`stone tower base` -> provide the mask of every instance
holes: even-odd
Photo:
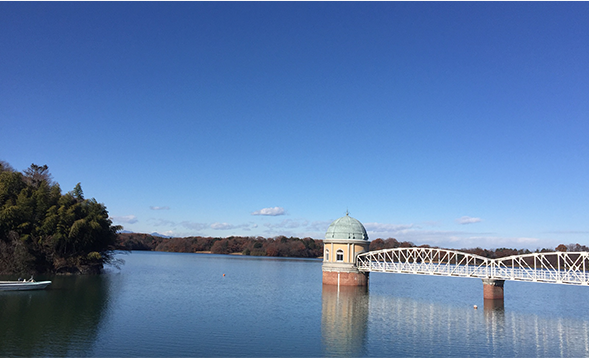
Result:
[[[327,271],[323,271],[323,284],[330,285],[353,286],[368,286],[369,273],[359,272],[347,272]]]

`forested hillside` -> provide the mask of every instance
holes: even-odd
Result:
[[[113,226],[105,206],[94,199],[85,199],[79,182],[72,191],[62,194],[59,184],[53,182],[47,166],[32,165],[21,173],[15,170],[6,162],[0,160],[0,274],[61,273],[99,273],[104,264],[113,262],[113,250],[119,227]]]

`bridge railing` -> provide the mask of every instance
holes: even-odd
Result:
[[[371,272],[385,272],[436,275],[526,281],[568,284],[589,285],[589,252],[559,252],[537,253],[511,256],[498,259],[490,259],[476,255],[453,250],[430,248],[395,248],[366,252],[357,256],[356,265],[360,271]]]

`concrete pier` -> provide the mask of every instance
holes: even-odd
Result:
[[[484,292],[483,292],[485,300],[504,300],[504,284],[505,280],[493,279],[482,279]]]

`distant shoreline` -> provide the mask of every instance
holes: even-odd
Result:
[[[210,251],[196,251],[193,253],[202,254],[214,254]],[[229,255],[242,255],[244,254],[240,252],[237,252],[233,253],[229,253]]]

